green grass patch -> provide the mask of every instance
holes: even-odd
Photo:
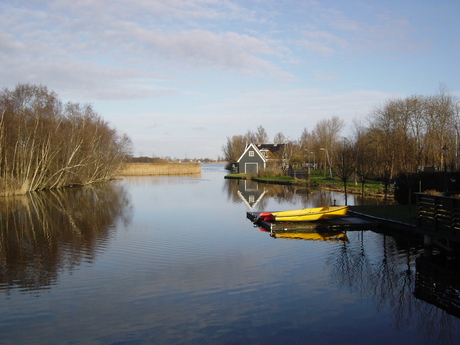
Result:
[[[257,180],[261,181],[265,181],[278,182],[276,181],[283,182],[294,182],[295,180],[293,177],[289,176],[265,176],[261,177],[257,177]]]
[[[234,174],[230,174],[226,175],[226,178],[233,179],[249,179],[252,177],[248,174],[238,173],[232,173]]]

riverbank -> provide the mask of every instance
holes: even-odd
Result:
[[[307,187],[313,189],[321,189],[331,191],[344,193],[345,191],[343,182],[333,179],[324,179],[324,177],[319,175],[312,175],[310,180],[303,179],[299,179],[289,176],[264,176],[258,177],[248,174],[229,174],[224,177],[227,179],[249,179],[257,182],[271,184],[290,185],[304,188]],[[385,194],[383,184],[376,182],[364,184],[364,189],[361,184],[356,184],[352,182],[347,182],[347,193],[351,194],[381,198],[385,198]],[[390,191],[386,196],[386,198],[392,200],[394,197],[393,191]]]

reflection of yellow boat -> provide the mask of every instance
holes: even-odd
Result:
[[[347,235],[342,232],[330,232],[316,233],[318,232],[303,233],[299,232],[295,233],[290,233],[281,232],[277,233],[272,233],[271,236],[275,238],[283,238],[296,239],[311,240],[334,241],[348,241]]]
[[[334,206],[330,207],[322,207],[296,210],[267,213],[262,215],[263,219],[267,221],[284,221],[288,222],[307,221],[312,221],[334,217],[347,215],[346,214],[348,210],[348,206]]]

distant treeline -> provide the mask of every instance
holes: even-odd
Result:
[[[281,132],[276,134],[272,142],[282,145],[276,161],[296,167],[306,166],[306,162],[312,163],[316,167],[326,170],[343,181],[354,179],[363,183],[368,180],[380,180],[388,187],[395,179],[397,175],[412,174],[418,175],[422,172],[452,172],[460,170],[460,101],[451,95],[441,86],[438,94],[425,96],[415,95],[404,98],[396,98],[388,100],[383,104],[375,107],[363,121],[354,123],[354,131],[346,137],[341,136],[345,123],[336,116],[318,121],[310,132],[306,127],[297,140],[287,139]],[[248,143],[262,144],[270,141],[264,128],[260,125],[255,132],[248,130],[245,135],[237,135],[227,138],[227,143],[221,148],[228,163],[235,163],[244,151]],[[444,189],[449,187],[441,184],[436,189]]]
[[[169,161],[170,160],[156,157],[151,157],[142,156],[138,157],[131,157],[127,158],[126,162],[129,163],[144,163],[161,164],[165,164],[169,162]]]
[[[152,157],[142,156],[136,157],[132,156],[127,158],[126,162],[131,163],[143,163],[164,164],[173,162],[180,163],[208,163],[223,162],[223,158],[218,157],[218,159],[202,158],[176,158],[166,157],[162,158],[158,157]]]
[[[88,184],[111,179],[116,173],[126,156],[130,154],[131,140],[124,135],[120,135],[94,111],[91,105],[75,103],[62,103],[56,94],[41,85],[19,84],[14,90],[4,89],[0,92],[0,195],[22,194],[32,191]]]

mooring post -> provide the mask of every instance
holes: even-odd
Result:
[[[425,257],[429,257],[432,256],[433,246],[433,237],[425,234],[424,237],[424,255]]]

